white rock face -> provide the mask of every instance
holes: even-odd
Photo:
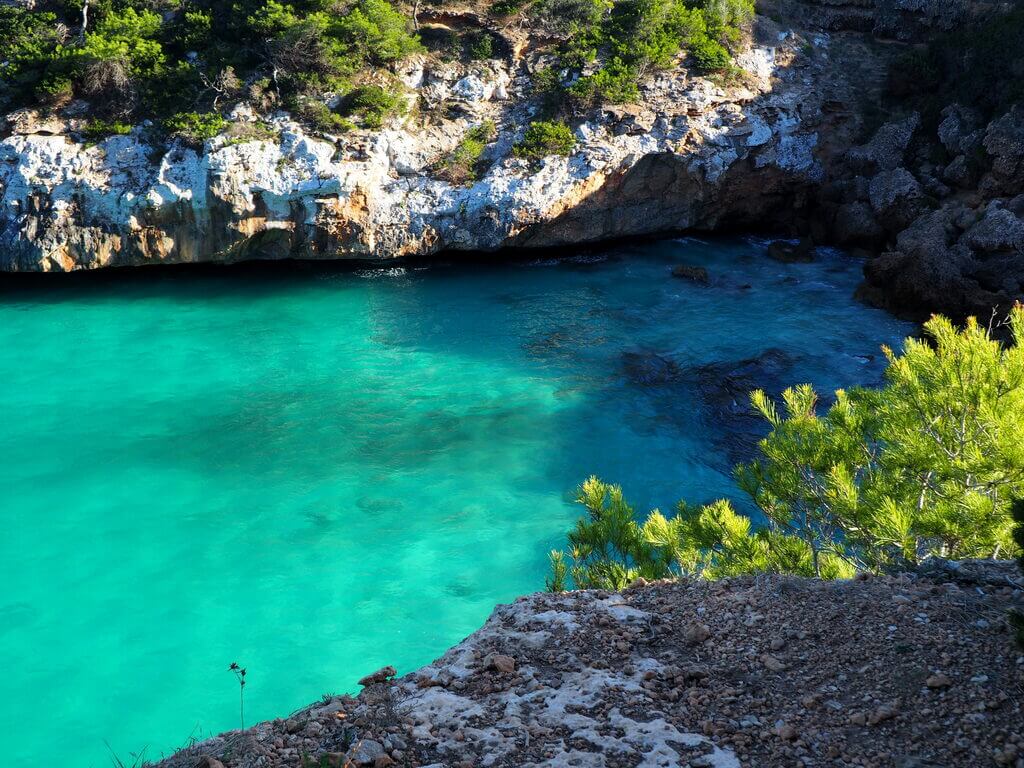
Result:
[[[512,144],[530,118],[526,80],[500,61],[466,68],[417,60],[404,64],[399,76],[427,105],[457,105],[463,116],[455,120],[420,113],[376,132],[360,131],[332,138],[312,134],[282,113],[266,121],[274,137],[243,140],[217,136],[200,150],[148,145],[141,130],[89,146],[74,140],[60,123],[34,121],[23,113],[9,121],[13,132],[0,142],[0,271],[62,271],[117,265],[238,260],[248,258],[388,258],[453,249],[492,250],[507,246],[543,246],[713,224],[721,217],[756,208],[763,177],[779,177],[800,185],[821,172],[814,154],[818,135],[802,124],[799,110],[815,89],[813,80],[787,78],[782,63],[790,49],[755,48],[739,59],[751,72],[745,85],[726,91],[679,68],[659,73],[643,87],[640,106],[609,110],[579,129],[580,145],[570,157],[547,157],[537,168],[511,155]],[[437,178],[434,165],[455,147],[467,129],[487,118],[496,122],[500,136],[487,152],[491,168],[471,186],[455,186]],[[243,105],[232,111],[240,124],[253,124],[252,110]]]

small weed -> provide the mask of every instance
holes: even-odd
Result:
[[[242,730],[244,730],[244,688],[246,684],[245,678],[247,673],[245,668],[240,667],[237,663],[232,662],[229,667],[229,671],[233,672],[239,684],[240,708],[240,722]]]
[[[145,758],[146,747],[137,753],[128,753],[132,760],[131,762],[127,762],[116,754],[108,742],[104,739],[104,743],[110,755],[111,765],[115,768],[142,768],[147,764]]]

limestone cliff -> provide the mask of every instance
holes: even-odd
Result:
[[[542,247],[677,230],[755,227],[863,249],[869,259],[863,296],[899,312],[984,312],[1024,294],[1024,112],[1019,108],[985,124],[969,110],[950,104],[937,133],[928,133],[917,113],[878,114],[893,58],[910,43],[963,22],[978,8],[966,0],[868,0],[841,2],[763,2],[735,77],[714,80],[694,75],[684,59],[643,79],[638,104],[598,108],[574,124],[579,144],[573,154],[532,164],[510,151],[539,108],[530,77],[550,56],[528,26],[504,26],[468,11],[446,10],[436,22],[489,26],[503,41],[501,57],[469,65],[422,54],[397,65],[394,73],[404,84],[409,111],[378,130],[332,135],[311,131],[282,112],[258,114],[246,103],[235,106],[228,131],[198,147],[156,140],[145,125],[94,144],[83,141],[76,104],[51,117],[24,110],[10,115],[0,147],[0,271],[66,271],[111,266],[295,258],[384,259],[449,250],[491,251],[507,247]],[[484,154],[487,171],[469,185],[447,182],[440,166],[469,130],[489,119],[499,132]]]

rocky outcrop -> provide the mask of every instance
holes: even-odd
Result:
[[[490,251],[508,247],[549,247],[687,229],[765,228],[861,250],[867,261],[861,297],[903,315],[988,315],[1024,297],[1024,254],[1019,239],[1024,216],[1024,104],[986,121],[973,109],[950,103],[928,124],[915,112],[900,114],[865,136],[866,116],[881,97],[891,62],[903,45],[878,42],[884,36],[917,42],[979,14],[985,4],[962,0],[768,0],[754,25],[751,46],[736,59],[743,73],[726,84],[695,76],[683,60],[643,81],[639,103],[593,110],[576,129],[578,147],[569,155],[532,163],[514,156],[512,146],[539,108],[531,93],[531,73],[550,62],[527,26],[492,30],[503,57],[469,65],[420,55],[394,71],[405,85],[410,115],[377,131],[329,135],[311,131],[284,113],[258,115],[242,103],[233,111],[229,131],[198,148],[156,142],[146,127],[93,144],[82,141],[75,103],[61,116],[42,117],[26,110],[9,116],[0,148],[0,271],[67,271],[112,266],[273,259],[383,259],[451,250]],[[448,182],[443,163],[470,128],[493,120],[499,132],[482,157],[485,171],[465,186]],[[487,26],[488,18],[452,10],[423,22]]]
[[[636,586],[619,594],[593,591],[532,595],[497,608],[483,627],[433,663],[395,680],[391,667],[366,677],[361,695],[328,698],[290,716],[196,744],[159,764],[160,768],[323,765],[342,766],[670,766],[713,767],[819,765],[1024,766],[1023,701],[1016,693],[1024,682],[1024,660],[1006,625],[1007,609],[1024,601],[1019,574],[1012,563],[928,561],[920,573],[834,582],[765,575],[712,582],[688,580]]]
[[[269,258],[388,258],[447,250],[493,250],[508,246],[546,246],[692,227],[711,227],[725,218],[757,220],[792,199],[792,190],[821,174],[814,153],[819,137],[805,115],[819,101],[812,83],[786,73],[801,44],[794,35],[769,46],[756,46],[739,59],[747,72],[741,84],[725,88],[691,75],[683,65],[645,83],[641,107],[600,110],[578,128],[579,149],[568,157],[550,157],[537,166],[511,156],[511,145],[537,109],[528,96],[530,62],[497,61],[469,66],[419,57],[399,71],[418,115],[376,133],[358,132],[342,136],[314,135],[282,113],[263,120],[240,105],[230,131],[201,147],[147,145],[145,128],[91,145],[75,140],[76,120],[41,119],[24,112],[8,117],[9,136],[0,142],[0,268],[12,271],[62,271],[111,266]],[[497,122],[500,137],[488,150],[489,172],[468,187],[445,183],[434,170],[469,128],[487,119]]]
[[[955,104],[945,109],[935,136],[921,135],[915,138],[920,148],[916,157],[903,156],[894,170],[883,170],[871,177],[866,187],[871,216],[860,200],[843,204],[834,210],[836,238],[845,245],[881,246],[881,253],[868,259],[861,296],[893,311],[912,316],[938,311],[957,316],[973,314],[986,318],[1004,311],[1014,302],[1024,298],[1024,146],[1024,111],[1017,107],[980,128],[977,116]],[[944,167],[931,161],[940,146],[951,158]],[[876,136],[896,133],[898,125],[882,127]]]

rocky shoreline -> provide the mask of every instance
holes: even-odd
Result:
[[[229,129],[200,148],[151,142],[146,126],[91,144],[83,141],[75,104],[50,117],[25,110],[8,115],[0,147],[0,271],[61,271],[163,263],[230,262],[248,259],[359,259],[578,244],[669,231],[764,227],[858,250],[867,258],[862,297],[899,314],[919,317],[933,311],[987,314],[1024,294],[1024,106],[986,122],[973,110],[949,103],[935,131],[909,108],[871,131],[894,56],[935,34],[966,22],[983,4],[942,0],[824,4],[776,0],[761,4],[747,51],[736,58],[741,74],[726,82],[695,76],[681,61],[643,81],[638,104],[599,108],[575,128],[579,146],[569,157],[547,157],[538,167],[512,155],[512,144],[540,108],[531,91],[531,75],[548,61],[530,26],[502,26],[475,8],[445,11],[445,24],[484,27],[503,40],[506,57],[467,63],[417,56],[396,67],[412,112],[378,130],[334,135],[312,132],[282,112],[264,115],[242,102],[233,109]],[[451,184],[438,166],[472,127],[493,120],[499,133],[483,155],[490,169],[469,185]]]
[[[182,751],[158,764],[162,768],[225,768],[316,765],[351,766],[678,766],[725,768],[747,766],[894,766],[898,768],[1024,766],[1024,652],[1015,646],[1006,621],[1007,609],[1024,604],[1024,580],[1011,562],[935,562],[918,573],[831,582],[771,575],[639,584],[621,593],[590,591],[531,595],[497,608],[485,625],[434,663],[396,679],[391,667],[365,677],[361,695],[331,697],[287,717],[221,735]]]

